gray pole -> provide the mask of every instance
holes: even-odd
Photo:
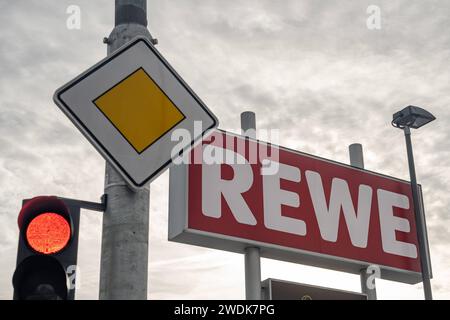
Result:
[[[364,169],[363,149],[361,144],[356,143],[350,145],[349,148],[350,164],[355,167],[359,168]],[[377,300],[376,288],[370,289],[367,282],[369,277],[373,274],[367,272],[369,271],[365,268],[360,270],[361,292],[367,295],[368,300]]]
[[[419,246],[419,252],[422,274],[424,294],[426,300],[432,300],[432,292],[430,280],[429,269],[427,263],[427,254],[425,232],[425,223],[424,218],[420,211],[419,195],[416,177],[414,160],[412,147],[411,136],[410,128],[406,126],[404,129],[407,151],[409,169],[411,184],[414,208],[414,212],[416,225],[418,242]]]
[[[249,300],[261,300],[261,274],[260,253],[260,249],[257,247],[247,247],[245,250],[245,277],[246,299]],[[251,138],[256,139],[256,126],[255,113],[251,112],[242,112],[241,115],[241,124],[242,134]]]
[[[105,191],[108,201],[106,210],[103,216],[99,299],[147,300],[149,215],[149,200],[150,191],[149,186],[137,191],[132,191],[113,167],[106,163],[105,178]],[[146,0],[115,0],[115,27],[108,38],[103,39],[108,45],[108,55],[138,35],[153,39],[147,29],[147,19]]]

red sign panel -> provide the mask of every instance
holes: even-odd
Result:
[[[191,151],[188,165],[178,165],[171,169],[170,227],[169,236],[171,240],[242,253],[247,246],[260,246],[262,256],[356,273],[369,265],[380,265],[381,277],[411,283],[419,281],[420,266],[411,188],[407,182],[320,158],[223,132],[216,131]]]

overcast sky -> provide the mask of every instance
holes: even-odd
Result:
[[[409,180],[403,133],[390,126],[392,113],[410,104],[426,107],[439,119],[413,134],[418,179],[423,187],[434,274],[433,285],[435,298],[450,299],[450,253],[447,245],[450,241],[450,130],[447,126],[450,119],[450,87],[450,2],[446,0],[350,0],[346,1],[280,0],[226,0],[149,0],[148,5],[149,30],[159,41],[157,48],[217,116],[222,129],[236,131],[239,127],[239,113],[248,109],[256,112],[258,128],[280,129],[280,142],[283,146],[343,162],[348,163],[348,144],[363,143],[366,169]],[[54,90],[103,58],[107,51],[102,39],[112,31],[114,20],[114,0],[0,0],[0,299],[10,299],[12,295],[11,277],[15,268],[18,236],[17,217],[22,199],[47,194],[98,201],[103,192],[104,160],[52,102]],[[168,171],[151,184],[149,267],[149,299],[244,299],[244,256],[167,242],[168,190]],[[97,299],[100,259],[101,213],[84,211],[80,230],[79,263],[81,270],[81,286],[76,293],[78,299]],[[359,276],[263,259],[262,276],[356,291],[360,290]],[[423,297],[421,287],[377,280],[379,299],[419,299]],[[368,5],[377,5],[381,10],[381,30],[369,30],[366,25]],[[78,5],[81,10],[81,29],[69,30],[66,25],[68,5]]]

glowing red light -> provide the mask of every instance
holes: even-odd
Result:
[[[35,217],[29,224],[26,231],[26,238],[29,245],[37,252],[45,254],[53,254],[65,248],[70,238],[71,231],[70,226],[67,220],[59,214],[51,213],[44,213]]]

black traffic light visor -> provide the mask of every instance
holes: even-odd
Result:
[[[31,249],[36,250],[30,246],[26,235],[27,229],[31,221],[38,216],[45,213],[53,213],[58,215],[64,218],[69,224],[70,230],[69,243],[72,238],[73,234],[73,222],[71,216],[70,211],[66,205],[63,201],[54,196],[39,196],[26,201],[21,210],[18,217],[18,224],[20,231],[21,236],[25,242]],[[57,253],[59,250],[58,251],[52,253]]]

